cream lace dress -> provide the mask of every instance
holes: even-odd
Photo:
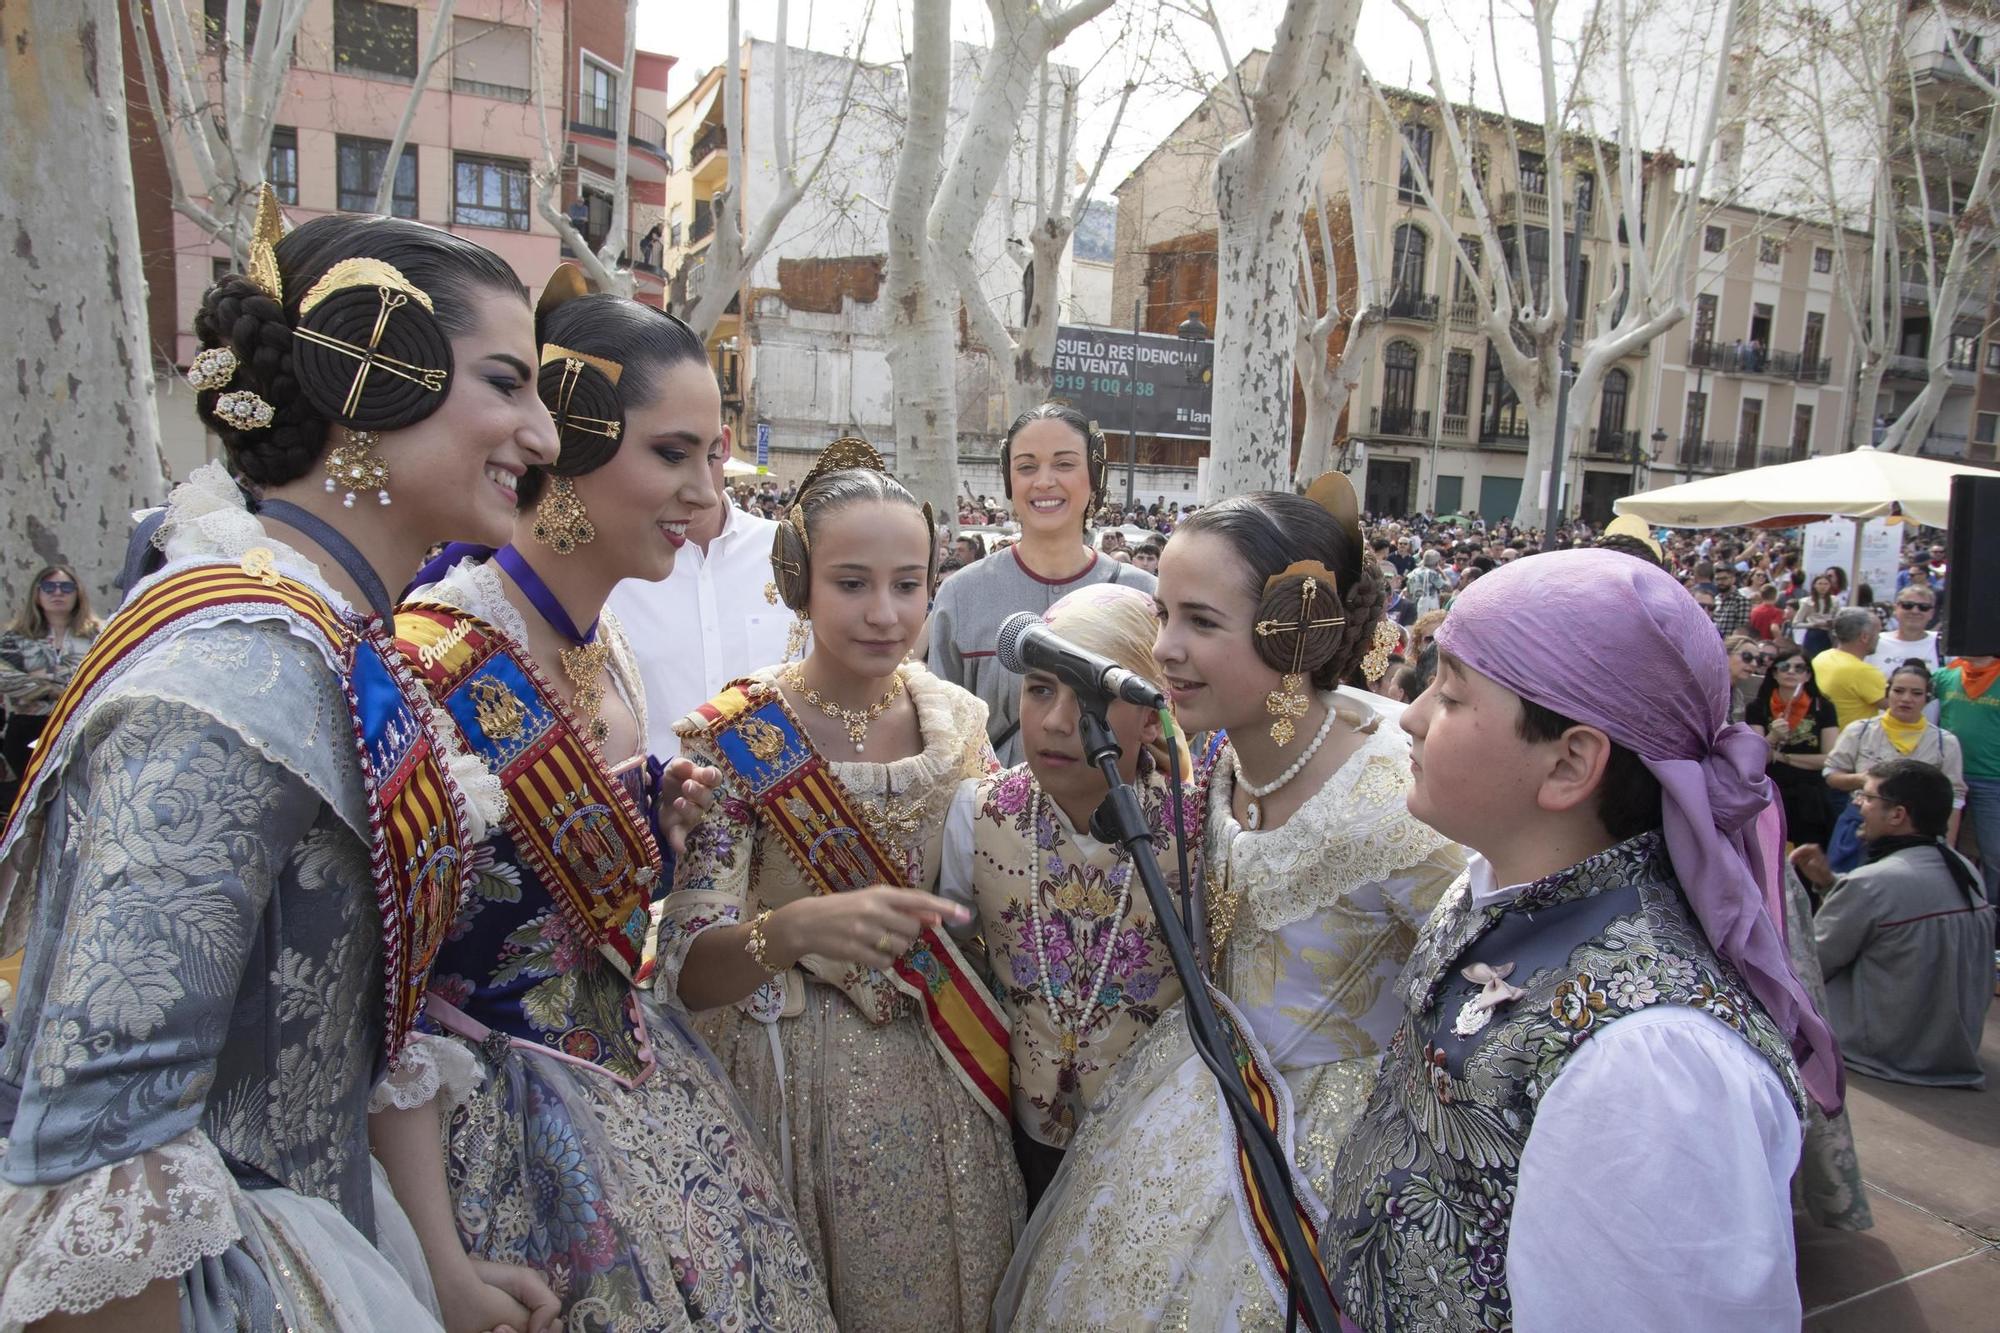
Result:
[[[983,1327],[1022,1221],[1023,1189],[1008,1129],[980,1106],[932,1043],[920,1010],[876,973],[811,956],[738,1003],[700,1016],[699,1026],[783,1165],[802,1236],[818,1261],[839,1326],[862,1333],[937,1333]],[[888,848],[905,858],[907,884],[929,891],[936,885],[946,811],[960,783],[991,768],[983,703],[917,665],[900,668],[918,717],[923,751],[888,763],[833,760],[828,766]],[[806,896],[812,889],[743,792],[730,780],[689,842],[659,914],[656,987],[676,986],[689,946],[700,933]],[[719,761],[697,718],[678,725],[686,757],[705,765]],[[779,672],[769,667],[751,678],[769,686]]]
[[[1232,817],[1233,764],[1218,761],[1209,796],[1204,895],[1231,923],[1216,971],[1217,981],[1283,1079],[1279,1094],[1289,1093],[1292,1156],[1309,1191],[1325,1195],[1339,1146],[1370,1094],[1382,1050],[1401,1013],[1392,986],[1431,908],[1464,866],[1461,849],[1407,814],[1408,740],[1394,720],[1401,706],[1343,688],[1340,699],[1377,717],[1373,732],[1292,818],[1273,830],[1248,832]],[[1019,1246],[994,1311],[995,1330],[1282,1329],[1285,1314],[1263,1255],[1250,1240],[1237,1203],[1235,1141],[1208,1070],[1191,1049],[1183,1008],[1176,1005],[1129,1056],[1070,1146],[1069,1156]]]

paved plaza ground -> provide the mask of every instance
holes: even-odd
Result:
[[[1875,1224],[1872,1230],[1853,1234],[1799,1223],[1798,1261],[1807,1333],[1963,1333],[2000,1328],[2000,1000],[1987,1019],[1982,1052],[1988,1083],[1983,1091],[1909,1087],[1850,1074],[1847,1105]]]

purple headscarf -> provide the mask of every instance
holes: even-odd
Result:
[[[1727,723],[1730,686],[1726,653],[1709,617],[1676,581],[1658,568],[1619,552],[1583,549],[1539,554],[1494,569],[1459,595],[1435,637],[1440,649],[1522,697],[1570,719],[1592,725],[1637,755],[1662,787],[1665,842],[1680,885],[1713,949],[1731,964],[1791,1043],[1809,1094],[1831,1115],[1841,1104],[1845,1076],[1833,1036],[1791,968],[1784,942],[1765,904],[1773,887],[1771,863],[1757,844],[1758,818],[1773,802],[1765,741],[1744,725]]]

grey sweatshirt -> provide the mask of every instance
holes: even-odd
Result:
[[[1058,583],[1029,569],[1012,546],[984,558],[950,577],[939,589],[930,619],[929,667],[936,676],[969,690],[988,705],[988,732],[1001,763],[1008,767],[1023,761],[1018,712],[1019,676],[1000,667],[995,655],[1000,625],[1010,616],[1026,610],[1041,614],[1070,591],[1099,583],[1114,582],[1153,594],[1157,585],[1154,576],[1101,553],[1077,576]]]

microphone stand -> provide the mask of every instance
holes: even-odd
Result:
[[[1153,850],[1151,834],[1134,789],[1119,773],[1120,747],[1105,718],[1107,700],[1101,693],[1078,689],[1079,723],[1086,756],[1105,776],[1110,791],[1093,816],[1092,832],[1123,845],[1132,857],[1182,985],[1190,1035],[1196,1051],[1217,1081],[1219,1092],[1230,1113],[1254,1177],[1268,1202],[1292,1275],[1288,1319],[1302,1307],[1309,1327],[1320,1333],[1340,1333],[1340,1317],[1331,1292],[1319,1279],[1320,1266],[1299,1222],[1290,1168],[1274,1133],[1253,1108],[1229,1048],[1221,1020]]]

